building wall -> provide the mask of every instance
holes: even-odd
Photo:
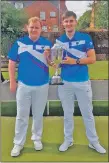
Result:
[[[65,0],[59,0],[53,1],[55,0],[41,1],[43,0],[39,1],[18,1],[12,0],[14,1],[10,1],[15,7],[19,7],[19,4],[17,3],[23,3],[20,6],[27,14],[29,18],[35,16],[36,16],[40,17],[40,12],[45,12],[45,20],[42,20],[43,30],[45,29],[45,32],[56,32],[60,31],[60,28],[62,28],[61,23],[61,19],[62,13],[66,10],[67,10],[66,6],[65,5]],[[56,14],[56,16],[55,17],[51,17],[50,14],[50,12],[55,12]]]
[[[40,17],[40,12],[45,12],[45,20],[42,20],[42,22],[43,26],[47,26],[47,32],[53,32],[53,31],[55,32],[53,29],[54,29],[54,26],[58,26],[56,27],[58,28],[56,32],[57,32],[60,31],[61,23],[61,18],[62,14],[66,9],[67,11],[66,5],[65,7],[65,2],[64,0],[62,1],[57,1],[57,5],[55,6],[53,3],[52,1],[52,3],[48,1],[37,1],[28,6],[24,8],[25,12],[27,13],[29,17],[36,16]],[[56,17],[50,17],[50,12],[54,12],[56,13]],[[55,29],[56,31],[56,28]]]

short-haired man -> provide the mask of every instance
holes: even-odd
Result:
[[[62,105],[64,112],[64,143],[60,146],[59,150],[62,151],[66,151],[69,147],[73,145],[72,135],[74,128],[74,119],[72,119],[72,116],[74,112],[74,96],[76,96],[79,106],[84,122],[86,130],[86,134],[89,141],[90,142],[89,147],[95,149],[97,152],[102,153],[106,153],[106,151],[99,143],[98,138],[95,127],[94,117],[92,112],[93,108],[92,103],[92,91],[88,73],[88,64],[92,64],[95,63],[96,59],[94,48],[92,41],[89,35],[84,33],[75,31],[76,26],[77,24],[76,15],[75,13],[71,11],[67,11],[63,16],[63,24],[65,31],[65,33],[59,37],[56,41],[56,43],[61,45],[64,49],[64,59],[62,63],[61,76],[63,80],[64,84],[58,87],[59,95]]]
[[[41,35],[42,27],[40,19],[37,17],[33,17],[28,20],[27,31],[28,31],[28,35],[18,39],[13,45],[9,52],[8,56],[9,60],[9,66],[10,86],[10,90],[15,93],[17,85],[15,78],[15,69],[16,61],[19,60],[18,75],[18,86],[16,95],[17,105],[17,112],[15,128],[14,147],[11,152],[11,156],[18,156],[25,143],[29,117],[30,110],[30,106],[32,106],[33,123],[32,126],[32,135],[31,139],[35,142],[34,143],[35,150],[41,150],[43,147],[41,140],[43,125],[43,115],[45,107],[47,100],[49,83],[49,70],[44,51],[45,48],[51,48],[51,42],[43,37],[39,36]]]

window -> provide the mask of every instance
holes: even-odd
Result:
[[[56,12],[50,12],[50,17],[56,17]]]
[[[41,20],[45,20],[45,12],[40,12],[40,18]]]
[[[23,7],[23,3],[21,2],[15,2],[15,8],[18,9],[22,9]]]
[[[42,26],[42,31],[47,32],[47,26]]]
[[[57,25],[53,25],[52,28],[53,33],[54,32],[58,32],[58,26]]]

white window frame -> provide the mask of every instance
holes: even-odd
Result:
[[[52,28],[53,33],[54,32],[58,32],[59,30],[59,29],[58,25],[53,25]],[[55,31],[55,29],[56,29],[56,30]]]
[[[50,17],[53,18],[57,17],[56,16],[56,12],[55,11],[51,11],[50,13]]]
[[[45,20],[46,18],[46,13],[44,11],[40,11],[40,18],[41,20]]]
[[[25,5],[21,2],[15,2],[15,8],[18,9],[22,9],[24,6]]]
[[[42,31],[47,32],[48,30],[47,31],[47,26],[42,26]]]

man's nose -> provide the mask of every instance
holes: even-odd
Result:
[[[69,26],[71,24],[69,20],[68,23]]]

